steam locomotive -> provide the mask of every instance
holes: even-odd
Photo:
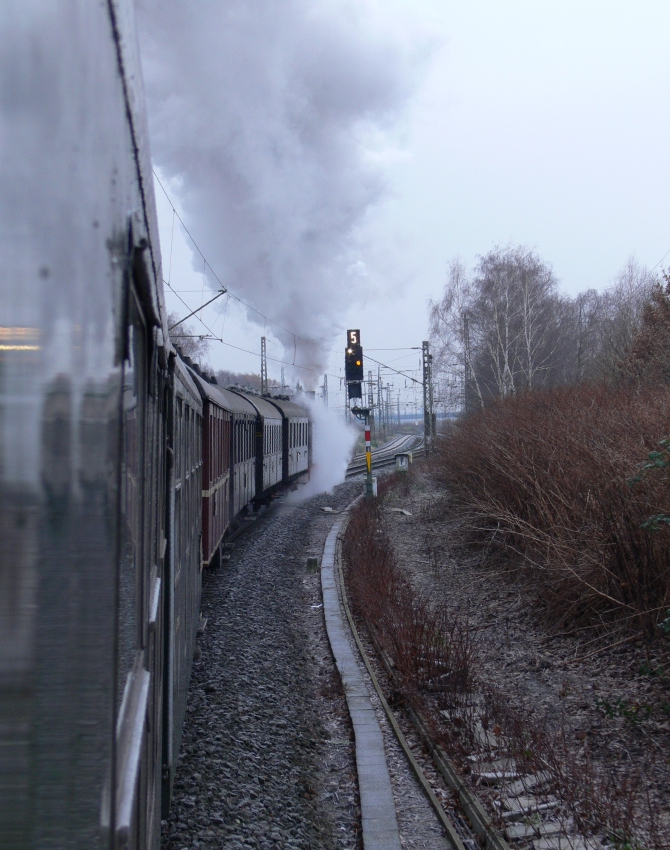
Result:
[[[271,399],[220,386],[177,353],[168,337],[150,158],[132,0],[51,4],[38,0],[5,0],[2,17],[0,124],[4,152],[0,162],[0,781],[0,848],[156,848],[170,796],[198,624],[202,570],[220,558],[222,546],[245,514],[309,473],[310,421],[306,409],[285,398]]]

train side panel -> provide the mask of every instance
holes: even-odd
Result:
[[[222,400],[222,404],[230,411],[232,419],[232,432],[230,447],[230,461],[232,472],[230,487],[230,511],[229,522],[241,513],[246,506],[254,500],[256,493],[254,436],[256,424],[256,410],[243,396],[232,391],[216,387],[217,391]]]
[[[263,398],[237,389],[229,390],[248,401],[253,407],[256,412],[255,437],[254,447],[255,457],[255,472],[256,490],[255,499],[259,501],[266,498],[282,482],[282,441],[281,437],[282,417],[278,409]]]
[[[165,578],[166,609],[165,624],[165,686],[163,699],[162,774],[162,803],[163,817],[167,815],[186,706],[200,609],[201,585],[202,453],[202,402],[198,391],[185,368],[173,354],[170,363],[171,387],[168,438],[170,460],[166,483],[169,501],[168,510],[168,530]]]
[[[3,149],[0,165],[0,711],[0,844],[7,847],[152,848],[158,847],[164,635],[165,444],[167,404],[165,330],[158,241],[131,0],[100,3],[6,0],[0,20],[2,97],[0,103]]]
[[[233,416],[217,386],[212,384],[196,371],[190,368],[189,373],[199,392],[203,403],[202,437],[203,453],[202,497],[202,564],[207,567],[216,553],[230,522],[231,480],[231,447]]]
[[[307,410],[294,402],[286,399],[275,398],[266,399],[282,414],[282,446],[283,454],[282,477],[285,484],[295,480],[309,471],[309,455],[310,423]]]
[[[207,470],[207,477],[203,481],[202,499],[203,503],[203,567],[211,562],[228,527],[230,520],[230,453],[229,449],[232,419],[231,413],[209,401],[207,407],[206,427],[202,429],[207,441],[203,454],[203,465]]]

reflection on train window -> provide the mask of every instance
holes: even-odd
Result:
[[[119,562],[117,631],[119,655],[117,673],[118,701],[122,697],[128,674],[132,668],[137,647],[141,644],[140,621],[142,588],[143,536],[144,439],[146,410],[145,340],[143,327],[134,302],[131,306],[131,323],[129,328],[128,355],[123,368],[123,413],[121,455],[121,502]]]

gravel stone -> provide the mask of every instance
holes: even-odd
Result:
[[[307,571],[307,557],[319,556],[334,518],[320,510],[325,504],[342,509],[360,492],[360,481],[343,483],[332,495],[316,497],[294,506],[278,500],[234,545],[229,563],[203,576],[202,615],[208,618],[206,631],[197,638],[202,657],[194,666],[171,810],[162,830],[162,847],[166,850],[189,848],[361,848],[360,817],[352,731],[344,697],[325,631],[321,602],[319,574]]]

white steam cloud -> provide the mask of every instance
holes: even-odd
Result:
[[[334,410],[326,408],[321,402],[306,399],[312,422],[312,464],[309,483],[299,486],[298,491],[290,492],[285,500],[289,503],[297,503],[313,495],[326,492],[331,492],[333,488],[344,480],[346,471],[358,434],[355,428],[346,423],[341,413],[337,414]]]
[[[162,171],[181,186],[179,201],[206,255],[224,284],[286,328],[315,342],[309,347],[297,340],[297,362],[322,371],[345,308],[366,286],[366,269],[360,259],[360,238],[369,212],[386,194],[383,169],[388,155],[366,151],[365,139],[380,138],[398,115],[413,86],[413,65],[401,39],[383,33],[365,16],[363,3],[350,5],[320,0],[137,0],[153,157]],[[273,326],[269,328],[293,357],[294,339]]]

